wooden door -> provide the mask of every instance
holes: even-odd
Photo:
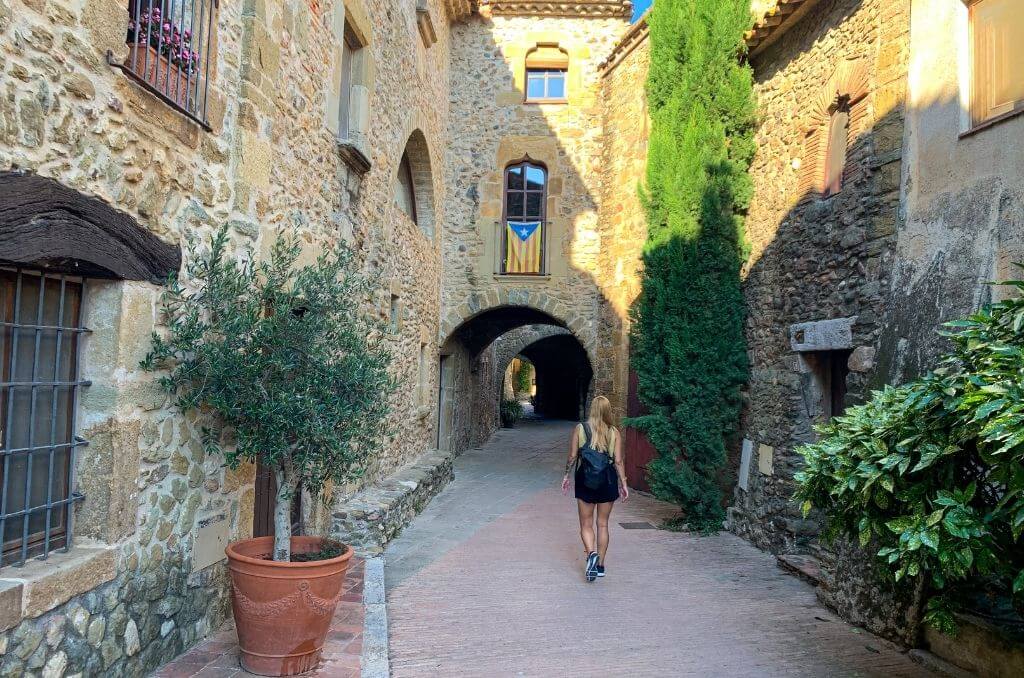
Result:
[[[256,472],[254,510],[253,523],[253,537],[274,536],[274,507],[277,490],[276,478],[271,468],[258,463]],[[293,499],[291,510],[291,531],[293,535],[303,534],[301,502],[301,491],[298,491]]]
[[[632,488],[644,491],[650,491],[646,475],[646,468],[648,464],[656,455],[655,449],[645,435],[636,429],[625,428],[623,432],[623,443],[625,458],[626,475]],[[630,369],[627,404],[627,417],[639,416],[646,413],[637,395],[638,378],[635,372]]]

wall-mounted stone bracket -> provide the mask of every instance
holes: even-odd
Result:
[[[790,326],[790,341],[792,350],[798,352],[845,350],[853,348],[853,334],[852,329],[856,320],[856,316],[848,318],[841,318],[794,324]]]

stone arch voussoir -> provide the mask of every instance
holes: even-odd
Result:
[[[456,331],[482,314],[504,308],[516,308],[531,309],[549,317],[553,324],[567,329],[582,345],[592,365],[596,365],[596,337],[593,337],[586,322],[561,302],[540,291],[520,289],[503,289],[496,295],[485,293],[473,293],[462,303],[448,311],[439,327],[439,345],[442,346],[452,338]]]

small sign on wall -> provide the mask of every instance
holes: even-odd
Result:
[[[772,476],[773,474],[773,458],[774,448],[764,444],[760,444],[758,449],[759,459],[759,470],[763,475]]]
[[[218,515],[200,521],[197,529],[194,543],[192,565],[192,572],[196,572],[205,568],[226,558],[225,549],[228,542],[228,522],[224,515]]]
[[[753,451],[753,442],[748,439],[743,439],[742,443],[741,456],[738,479],[738,485],[741,490],[748,491],[748,483]]]

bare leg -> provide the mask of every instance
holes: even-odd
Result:
[[[595,550],[594,511],[594,505],[585,502],[581,500],[577,500],[580,525],[580,533],[585,550],[588,555]]]
[[[605,561],[605,557],[609,543],[609,519],[615,502],[606,502],[597,505],[597,538],[599,558],[599,563],[603,566]]]

